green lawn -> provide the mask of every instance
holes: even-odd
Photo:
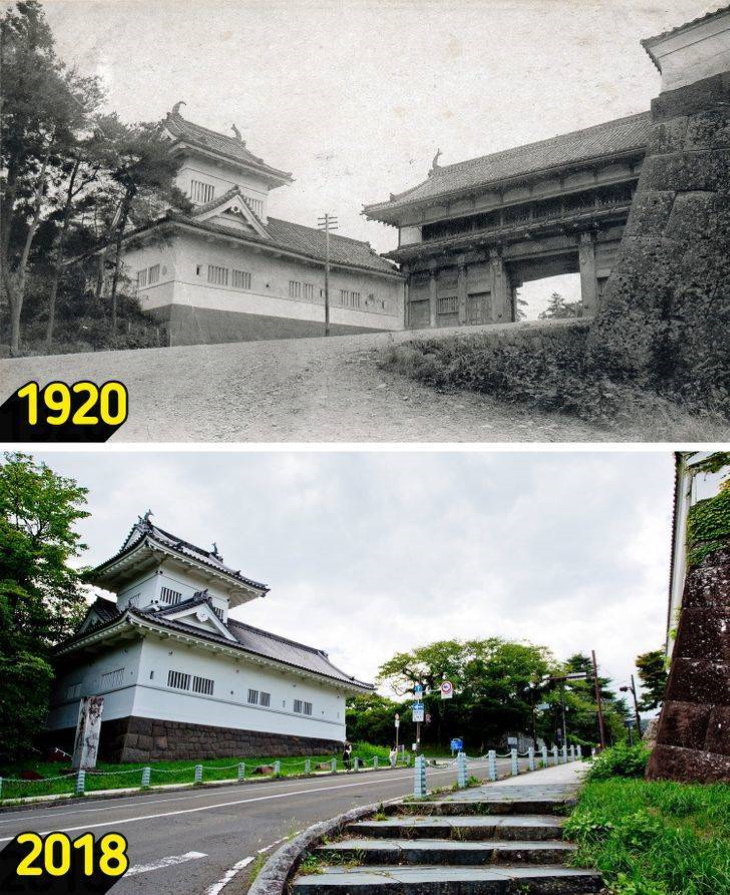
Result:
[[[730,787],[724,784],[699,785],[612,778],[606,781],[590,782],[581,791],[578,804],[566,827],[567,834],[580,845],[575,861],[579,866],[596,867],[602,872],[611,892],[617,895],[719,895],[730,892]]]
[[[254,777],[253,772],[256,767],[280,761],[282,776],[304,775],[306,758],[280,758],[276,756],[256,757],[174,761],[120,764],[99,762],[95,771],[87,773],[85,791],[90,792],[98,790],[134,787],[140,787],[143,767],[151,767],[151,786],[187,783],[194,783],[194,768],[197,763],[203,766],[203,782],[237,779],[238,762],[245,762],[245,778]],[[68,764],[31,760],[0,768],[2,780],[1,801],[14,800],[44,795],[70,793],[74,791],[76,774],[63,774],[68,771]],[[377,754],[380,767],[388,766],[388,749],[367,744],[356,744],[353,755],[360,758],[365,767],[373,767],[373,759]],[[330,763],[334,756],[337,760],[337,770],[343,770],[341,754],[310,756],[312,773],[317,771],[316,764]],[[42,774],[42,780],[18,780],[23,770]]]

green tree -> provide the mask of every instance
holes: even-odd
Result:
[[[639,705],[640,710],[646,711],[658,708],[664,698],[668,674],[666,667],[666,657],[663,649],[657,649],[637,656],[636,665],[643,693]]]
[[[395,729],[394,725],[396,712],[405,716],[405,709],[403,705],[377,693],[366,694],[349,699],[347,705],[346,718],[347,736],[353,742],[363,741],[377,745],[391,745],[395,740]]]
[[[89,515],[84,509],[86,490],[70,479],[57,475],[48,467],[21,453],[7,453],[0,468],[0,671],[3,683],[0,693],[0,759],[9,760],[26,752],[42,726],[47,711],[52,672],[49,653],[53,645],[70,634],[86,609],[82,589],[83,573],[69,565],[86,548],[74,529],[75,523]]]

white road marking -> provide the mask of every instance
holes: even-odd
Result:
[[[250,864],[255,859],[252,857],[247,857],[236,863],[229,871],[228,870],[221,880],[209,887],[206,891],[205,895],[219,895],[220,891],[233,879],[238,872]],[[298,835],[302,831],[298,831],[289,836],[283,837],[262,848],[257,850],[256,854],[260,855],[270,850],[288,839]]]
[[[207,854],[193,851],[191,851],[182,855],[163,858],[156,862],[144,865],[137,865],[133,866],[124,874],[124,878],[172,866],[192,860],[199,859],[207,857]]]
[[[218,895],[221,891],[236,875],[240,871],[253,862],[254,857],[247,857],[236,863],[221,879],[221,880],[209,887],[206,891],[206,895]]]
[[[262,796],[219,803],[211,805],[122,819],[72,827],[55,827],[38,834],[43,835],[55,831],[72,832],[110,826],[117,826],[130,823],[213,810],[245,804],[322,792],[328,792],[346,788],[356,788],[372,785],[373,780],[367,780],[357,783],[349,783],[275,793]],[[412,772],[405,775],[389,776],[385,779],[390,781],[411,779]],[[0,842],[11,841],[15,836],[1,837]],[[446,773],[454,769],[450,768],[439,771],[433,771],[433,774]]]

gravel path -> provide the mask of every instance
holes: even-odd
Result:
[[[388,344],[412,338],[412,333],[386,333],[318,339],[285,340],[26,358],[0,361],[0,399],[4,400],[27,380],[36,379],[41,386],[53,378],[71,382],[87,378],[100,383],[109,379],[121,379],[130,391],[130,417],[113,440],[139,442],[227,441],[240,442],[490,442],[616,441],[617,435],[567,417],[504,405],[485,396],[470,393],[442,394],[402,376],[381,372],[376,365],[378,349]],[[623,434],[621,440],[641,440],[641,435]],[[438,338],[454,331],[441,330]]]

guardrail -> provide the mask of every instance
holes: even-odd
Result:
[[[119,789],[130,790],[146,790],[173,785],[204,785],[208,783],[240,783],[254,778],[269,779],[368,771],[383,771],[392,769],[390,762],[385,763],[377,756],[367,759],[354,757],[347,766],[340,757],[318,762],[314,767],[311,757],[300,760],[278,759],[266,764],[241,761],[225,765],[192,764],[181,768],[159,768],[154,765],[109,771],[88,770],[35,779],[0,777],[0,803],[47,796],[81,796],[94,792]],[[398,757],[395,767],[411,767],[413,757],[407,752]]]

